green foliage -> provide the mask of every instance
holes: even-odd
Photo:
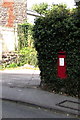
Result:
[[[38,4],[34,4],[32,8],[32,10],[33,10],[40,14],[45,14],[46,13],[48,8],[48,4],[43,2],[43,3]]]
[[[32,28],[33,30],[33,25],[31,24],[29,24],[28,31],[28,46],[30,47],[34,47],[33,42],[34,42],[32,34],[33,34]]]
[[[73,96],[77,96],[79,91],[80,91],[79,83],[80,77],[79,73],[80,63],[80,46],[79,48],[80,42],[80,26],[79,28],[80,22],[80,14],[78,14],[79,10],[78,12],[77,7],[75,10],[71,11],[64,6],[62,5],[53,5],[51,9],[45,17],[41,17],[36,20],[35,23],[33,30],[34,32],[33,36],[35,41],[34,42],[35,47],[37,51],[38,57],[38,65],[40,69],[41,73],[41,85],[47,86],[49,89],[54,90],[57,92],[63,91],[62,92]],[[66,60],[67,66],[67,71],[68,77],[65,79],[61,79],[57,77],[57,68],[58,52],[60,51],[65,51],[67,56]]]
[[[37,66],[37,53],[35,49],[31,47],[24,47],[26,48],[22,48],[19,53],[20,55],[18,65],[22,66],[20,65],[24,64],[22,65],[27,64],[28,64],[32,65]]]
[[[4,70],[6,68],[12,68],[20,66],[23,66],[25,64],[29,64],[34,66],[37,67],[37,53],[34,47],[33,42],[33,35],[32,37],[33,30],[32,32],[33,25],[32,25],[28,23],[22,23],[24,24],[19,24],[18,27],[18,39],[19,37],[18,42],[19,47],[17,53],[18,55],[17,60],[13,61],[11,61],[8,63],[4,63],[3,66]],[[1,67],[0,69],[2,69]]]
[[[18,27],[18,44],[19,50],[23,48],[23,47],[27,47],[28,45],[28,33],[29,23],[22,23],[24,24],[19,24]]]
[[[22,23],[24,24],[19,24],[18,27],[18,50],[20,50],[25,47],[29,47],[27,46],[32,47],[33,47],[33,40],[34,42],[32,35],[32,31],[33,25],[32,25],[28,23]]]
[[[0,71],[2,69],[2,65],[0,65]]]
[[[3,64],[3,66],[0,66],[0,69],[10,68],[14,68],[22,66],[26,64],[33,65],[35,67],[37,67],[37,50],[36,52],[35,48],[30,47],[26,47],[24,48],[23,48],[17,53],[18,55],[17,61],[11,62],[13,63],[8,64],[4,63],[6,64]]]
[[[17,63],[12,63],[8,65],[7,64],[6,68],[13,68],[17,67]]]

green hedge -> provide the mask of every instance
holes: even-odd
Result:
[[[78,14],[78,12],[77,8],[72,11],[71,11],[64,6],[62,5],[53,5],[53,6],[46,16],[45,17],[41,17],[37,19],[36,18],[35,24],[33,30],[34,34],[33,35],[35,42],[34,40],[34,44],[38,54],[38,65],[40,69],[41,73],[41,86],[44,86],[42,87],[47,88],[53,91],[66,93],[67,94],[74,96],[78,96],[80,94],[78,94],[80,89],[79,85],[80,75],[80,28],[79,26],[80,14]],[[57,68],[58,52],[60,51],[65,51],[67,56],[66,60],[67,66],[67,71],[68,77],[65,79],[61,79],[57,77]]]

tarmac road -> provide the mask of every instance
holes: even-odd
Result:
[[[0,83],[1,81],[3,85],[6,84],[6,85],[19,86],[24,87],[33,85],[31,86],[39,86],[40,84],[40,78],[39,73],[35,73],[35,71],[34,70],[28,71],[29,70],[24,70],[24,73],[23,71],[19,72],[18,71],[14,73],[15,72],[8,71],[10,72],[3,72],[1,73],[0,71],[0,77],[1,75]]]
[[[3,99],[2,104],[2,118],[69,118],[65,115],[59,114],[60,113],[55,113],[45,109],[41,109],[38,107],[36,108],[32,106],[28,106],[23,104],[10,101],[4,101]]]

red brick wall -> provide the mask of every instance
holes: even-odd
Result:
[[[6,23],[6,26],[9,27],[13,27],[15,17],[14,12],[14,2],[3,2],[2,7],[4,7],[8,8],[7,14],[8,16]]]

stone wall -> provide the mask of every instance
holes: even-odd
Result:
[[[1,26],[14,27],[17,23],[21,23],[27,19],[27,0],[3,0],[3,2],[0,2],[0,24]]]
[[[27,5],[24,1],[23,3],[22,0],[20,1],[22,2],[16,2],[15,0],[14,9],[14,14],[16,18],[15,17],[14,23],[23,23],[23,20],[24,22],[27,18]],[[20,0],[16,0],[18,1]]]
[[[10,64],[15,63],[19,62],[18,61],[18,57],[19,57],[17,53],[15,52],[5,52],[4,54],[3,52],[2,59],[1,63],[3,67],[5,67]]]
[[[7,8],[2,7],[2,4],[0,2],[0,26],[5,26],[7,21]]]

